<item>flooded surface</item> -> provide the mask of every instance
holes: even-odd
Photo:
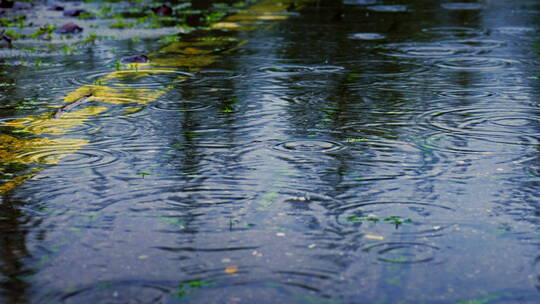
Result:
[[[15,49],[0,49],[0,130],[2,195],[0,202],[0,302],[9,303],[538,303],[540,229],[538,187],[540,183],[540,62],[540,7],[535,0],[468,2],[350,0],[313,2],[304,7],[266,1],[216,23],[213,29],[169,43],[151,37],[179,32],[175,27],[150,31],[118,30],[119,39],[103,40],[72,53],[24,50],[24,38]],[[149,63],[114,68],[121,57],[148,53]]]

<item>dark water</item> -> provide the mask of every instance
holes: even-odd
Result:
[[[140,81],[122,77],[126,87],[165,91],[147,103],[114,103],[66,132],[45,132],[37,138],[89,141],[78,149],[54,146],[15,153],[20,161],[3,159],[2,179],[10,181],[10,172],[27,172],[37,163],[44,169],[1,197],[0,300],[5,303],[539,303],[539,227],[540,145],[540,6],[535,0],[466,2],[346,0],[343,4],[326,1],[286,15],[287,20],[265,21],[254,30],[231,33],[228,41],[248,41],[199,67],[178,67],[176,72],[149,76]],[[160,46],[146,40],[136,44],[124,41],[104,42],[77,55],[45,57],[43,67],[4,62],[1,122],[53,111],[65,95],[110,73],[117,56],[144,51],[155,52]],[[1,131],[22,139],[33,138],[31,134],[13,132],[14,127],[4,126]],[[81,107],[100,107],[105,103],[95,100]],[[56,165],[51,164],[57,155],[64,156]]]

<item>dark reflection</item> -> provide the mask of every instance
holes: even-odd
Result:
[[[27,242],[28,226],[33,220],[20,209],[25,205],[11,199],[9,195],[4,195],[1,201],[0,210],[0,231],[2,236],[0,246],[0,272],[2,277],[0,283],[0,294],[3,302],[8,303],[29,303],[27,291],[30,286],[29,280],[34,272],[26,263],[30,255],[27,248]]]

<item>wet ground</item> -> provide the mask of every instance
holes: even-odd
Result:
[[[0,303],[539,303],[539,227],[540,143],[540,4],[531,0],[509,0],[476,2],[347,0],[300,3],[265,1],[244,11],[235,11],[212,28],[182,37],[177,41],[153,39],[179,32],[177,27],[143,30],[94,27],[82,22],[84,36],[61,39],[54,35],[51,43],[30,39],[14,41],[14,49],[0,49],[0,130],[2,194],[0,202]],[[66,50],[65,41],[79,41],[90,33],[116,35]],[[149,64],[118,64],[123,55],[148,54]],[[61,14],[44,10],[39,14],[60,23]]]

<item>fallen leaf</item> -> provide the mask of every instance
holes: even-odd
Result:
[[[384,236],[374,235],[368,234],[367,233],[364,237],[368,239],[377,240],[384,240]]]
[[[238,271],[238,267],[236,266],[229,266],[225,268],[224,272],[228,274],[234,274]]]

